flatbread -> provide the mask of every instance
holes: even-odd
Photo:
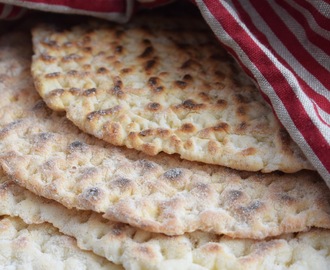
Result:
[[[66,112],[68,118],[82,130],[115,145],[123,145],[154,155],[162,151],[170,154],[177,153],[184,159],[225,166],[241,170],[269,172],[277,170],[289,172],[312,168],[296,144],[292,141],[258,91],[232,59],[218,43],[199,17],[187,18],[176,18],[177,26],[173,28],[173,16],[165,18],[161,17],[149,19],[145,16],[141,23],[138,18],[129,25],[109,25],[97,22],[74,27],[67,30],[50,25],[37,26],[33,31],[34,56],[32,66],[32,72],[38,92],[52,109]]]
[[[313,229],[308,232],[285,235],[276,238],[264,240],[238,239],[232,239],[226,236],[200,232],[187,233],[181,236],[168,236],[144,231],[125,224],[106,220],[99,214],[89,211],[70,210],[55,202],[35,195],[27,190],[15,184],[2,175],[0,179],[0,215],[7,214],[20,217],[27,223],[38,223],[49,222],[63,233],[71,236],[77,239],[77,244],[80,248],[89,250],[118,264],[122,264],[125,269],[145,270],[150,269],[178,269],[182,270],[189,269],[205,269],[222,270],[233,269],[237,270],[260,269],[316,269],[330,269],[330,230],[323,230]]]
[[[97,256],[91,252],[84,251],[78,248],[74,239],[59,232],[56,228],[49,224],[45,223],[36,225],[36,224],[29,225],[25,223],[19,218],[2,216],[0,219],[0,261],[1,269],[5,270],[14,269],[36,269],[40,270],[65,269],[75,270],[92,269],[98,269],[121,270],[123,268],[112,263],[101,257]]]
[[[39,97],[34,89],[28,69],[31,62],[25,60],[30,57],[29,53],[24,54],[12,43],[12,54],[17,54],[15,76],[3,76],[0,85],[2,96],[0,111],[0,163],[8,175],[18,183],[35,193],[50,199],[54,199],[69,208],[75,207],[81,209],[105,213],[108,219],[119,221],[150,231],[174,235],[200,230],[237,237],[262,239],[269,236],[305,230],[311,227],[330,228],[330,191],[316,173],[304,171],[296,174],[270,173],[272,174],[251,173],[229,169],[224,167],[208,165],[182,160],[178,157],[160,154],[152,158],[137,151],[113,146],[82,132],[69,122],[63,114],[52,112]],[[21,43],[28,44],[21,36]],[[7,43],[11,37],[6,37]],[[6,66],[6,60],[1,65]]]

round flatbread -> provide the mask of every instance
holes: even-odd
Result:
[[[218,43],[201,18],[177,18],[173,27],[172,17],[143,17],[141,22],[139,17],[129,25],[110,25],[99,23],[86,24],[59,31],[56,25],[42,25],[33,29],[34,56],[32,66],[32,72],[37,90],[48,105],[54,110],[65,111],[68,118],[82,130],[115,145],[123,145],[154,155],[162,151],[170,154],[177,153],[184,159],[219,165],[241,170],[269,172],[279,170],[289,173],[312,168],[298,147],[290,138],[256,88],[233,60]]]
[[[263,240],[241,239],[233,239],[227,236],[201,232],[186,233],[180,236],[167,236],[162,234],[152,233],[132,227],[126,224],[106,220],[99,214],[89,211],[70,210],[56,202],[38,196],[8,180],[8,178],[0,173],[0,215],[6,214],[19,217],[27,223],[43,223],[40,227],[45,228],[44,222],[50,223],[62,232],[75,238],[79,247],[85,250],[89,250],[117,264],[123,265],[127,270],[157,269],[161,270],[174,269],[188,270],[193,269],[204,270],[208,269],[221,270],[259,270],[263,269],[268,270],[277,267],[284,270],[295,269],[330,269],[330,230],[311,229],[310,231],[284,235],[274,238],[270,238]],[[70,248],[66,244],[66,249]]]
[[[305,230],[312,227],[330,228],[330,214],[329,191],[325,184],[316,173],[307,171],[294,174],[275,173],[267,174],[238,171],[219,166],[204,164],[182,160],[178,156],[162,154],[152,157],[131,149],[116,147],[86,134],[77,128],[61,113],[55,113],[48,108],[35,91],[29,71],[31,52],[22,50],[20,44],[28,45],[28,39],[21,35],[15,39],[8,35],[4,40],[0,40],[0,50],[6,43],[13,57],[4,59],[0,64],[5,68],[1,75],[0,88],[2,94],[0,112],[0,162],[7,174],[18,183],[35,193],[57,201],[69,208],[76,208],[105,213],[107,218],[127,223],[145,230],[173,235],[199,230],[245,238],[263,238],[280,234]],[[5,67],[10,64],[14,75],[7,75]]]

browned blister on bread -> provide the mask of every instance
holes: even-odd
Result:
[[[131,149],[116,147],[79,130],[61,113],[52,112],[39,97],[34,88],[30,75],[26,70],[29,66],[29,53],[25,54],[12,45],[12,53],[21,56],[15,77],[6,78],[0,85],[4,98],[1,108],[2,115],[0,119],[0,162],[5,171],[13,180],[35,193],[50,199],[54,199],[69,208],[76,208],[95,211],[104,214],[108,218],[127,223],[146,230],[172,235],[199,230],[237,237],[262,239],[266,237],[305,230],[311,227],[330,228],[330,213],[329,192],[325,184],[316,173],[305,171],[293,174],[275,173],[267,174],[239,171],[219,166],[186,161],[174,155],[170,156],[163,153],[152,157]]]
[[[194,18],[182,18],[187,23],[173,28],[172,18],[158,18],[156,26],[141,23],[138,18],[128,25],[110,25],[97,23],[78,26],[58,32],[55,27],[45,25],[37,27],[33,30],[34,53],[32,67],[32,72],[38,92],[52,109],[66,112],[68,118],[82,130],[115,145],[122,145],[142,151],[150,155],[155,155],[162,151],[170,154],[177,153],[184,159],[212,164],[216,164],[242,170],[269,172],[277,170],[289,172],[312,168],[298,147],[290,138],[256,88],[232,59],[214,38],[203,22]]]

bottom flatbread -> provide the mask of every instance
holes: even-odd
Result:
[[[222,235],[218,235],[202,232],[187,233],[180,236],[167,236],[160,234],[147,232],[125,224],[106,220],[99,214],[88,211],[70,210],[56,202],[38,196],[8,180],[3,174],[0,181],[0,214],[18,216],[28,223],[35,223],[48,222],[57,227],[60,231],[77,239],[77,243],[80,248],[89,250],[118,264],[122,264],[125,269],[139,270],[148,269],[188,269],[238,270],[259,269],[315,269],[322,270],[330,269],[330,230],[313,229],[308,232],[303,232],[296,234],[290,234],[265,240],[235,239]]]
[[[81,250],[77,247],[76,242],[73,238],[62,234],[54,227],[50,224],[45,223],[28,225],[19,218],[2,216],[0,219],[0,263],[1,269],[31,269],[46,270],[59,269],[82,270],[86,269],[119,270],[123,268],[112,263],[103,258],[96,255],[91,252]]]

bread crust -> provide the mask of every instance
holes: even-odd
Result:
[[[77,247],[75,239],[61,233],[54,227],[50,224],[46,223],[36,224],[27,224],[17,217],[0,216],[0,264],[2,269],[37,269],[44,270],[48,269],[52,270],[71,269],[91,269],[114,270],[123,270],[123,267],[116,265],[97,255],[91,252],[81,250]]]
[[[174,155],[170,156],[163,153],[151,157],[135,150],[114,146],[87,134],[77,128],[61,113],[54,112],[48,108],[35,91],[29,71],[31,52],[23,52],[13,42],[11,48],[11,55],[15,55],[15,75],[4,77],[0,85],[1,91],[0,145],[1,149],[0,162],[6,173],[18,183],[35,193],[50,199],[54,199],[69,208],[78,208],[106,214],[106,218],[128,223],[145,230],[173,235],[200,230],[237,237],[262,239],[266,237],[304,230],[314,227],[330,228],[330,214],[329,191],[325,184],[316,173],[307,171],[294,174],[275,173],[267,174],[239,171],[219,166],[186,161]],[[12,63],[9,57],[2,65]],[[10,41],[8,36],[6,42]]]
[[[90,251],[128,269],[156,269],[160,270],[173,269],[204,269],[227,270],[272,269],[276,266],[284,270],[288,269],[328,269],[330,256],[330,230],[312,229],[306,232],[282,235],[277,237],[260,240],[246,239],[234,239],[224,235],[219,235],[198,231],[178,236],[167,236],[163,234],[149,232],[118,222],[106,220],[100,214],[90,211],[81,211],[67,208],[54,201],[37,196],[31,192],[15,184],[0,172],[0,215],[4,214],[18,217],[28,224],[41,224],[27,226],[35,229],[39,226],[44,230],[53,226],[63,233],[76,239],[79,248]],[[54,233],[55,229],[48,229],[48,238],[60,238],[60,233]],[[56,241],[65,244],[67,250],[75,241],[71,238],[65,241]],[[0,246],[2,240],[3,230],[0,229]],[[18,239],[12,239],[13,247]],[[40,264],[44,258],[36,260]]]
[[[127,25],[109,25],[102,23],[94,23],[81,25],[58,32],[54,26],[42,25],[33,29],[33,38],[34,52],[32,70],[36,88],[49,107],[58,111],[65,111],[68,118],[82,130],[110,143],[136,149],[150,155],[155,155],[162,151],[169,154],[178,153],[182,159],[220,165],[241,170],[269,172],[279,170],[290,173],[305,169],[313,169],[298,147],[291,139],[257,89],[233,60],[217,42],[203,21],[193,18],[177,19],[176,28],[171,28],[173,18],[157,18],[157,25],[153,27],[151,18],[148,26],[140,22],[149,18],[138,18]],[[187,22],[191,22],[191,27],[187,26]]]

